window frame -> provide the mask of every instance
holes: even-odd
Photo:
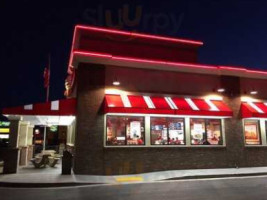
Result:
[[[191,117],[189,119],[189,131],[190,139],[189,143],[190,141],[190,146],[197,146],[195,147],[204,146],[215,146],[213,147],[217,146],[222,147],[220,146],[225,146],[225,138],[223,130],[223,127],[221,127],[225,124],[222,123],[222,119],[220,118],[204,118],[199,117],[195,118]],[[208,144],[210,145],[204,144],[192,144],[192,138],[191,129],[192,131],[191,126],[191,119],[202,120],[204,120],[205,137],[207,141],[208,137],[207,130],[207,121],[210,120],[219,120],[220,122],[220,131],[222,140],[222,144]]]
[[[105,120],[104,126],[105,132],[104,137],[104,146],[107,147],[141,147],[146,146],[146,120],[145,116],[137,115],[112,115],[109,114],[105,115]],[[144,128],[144,136],[143,138],[144,144],[141,145],[137,144],[127,144],[127,124],[125,124],[125,144],[123,145],[113,145],[107,144],[107,121],[109,116],[113,117],[130,118],[128,117],[139,118],[137,117],[143,118]]]
[[[244,119],[243,122],[243,131],[244,145],[248,147],[254,147],[267,146],[263,144],[263,137],[262,133],[263,135],[262,128],[264,127],[261,127],[262,124],[260,119]],[[256,121],[258,126],[257,128],[259,132],[258,135],[259,133],[260,140],[260,144],[248,144],[246,143],[245,132],[245,125],[246,121]]]
[[[102,131],[103,129],[103,147],[108,149],[109,148],[226,148],[225,122],[225,117],[220,117],[200,116],[196,116],[178,115],[156,114],[150,114],[130,113],[108,113],[104,114],[104,125]],[[145,133],[144,138],[145,144],[143,145],[106,145],[107,131],[106,124],[107,120],[107,116],[139,117],[144,117],[145,121],[144,126],[145,124]],[[172,145],[174,144],[166,145],[158,145],[156,144],[152,145],[151,142],[151,120],[150,120],[152,117],[183,118],[184,122],[184,134],[185,144],[183,145]],[[190,119],[193,118],[214,119],[219,119],[221,122],[222,145],[191,145],[190,142],[191,144]]]
[[[165,116],[150,116],[150,121],[149,119],[150,125],[150,129],[149,133],[150,137],[150,145],[153,146],[171,146],[169,145],[176,146],[186,146],[186,131],[185,118],[183,117],[173,117],[169,116],[171,117]],[[151,118],[166,118],[167,124],[168,125],[167,128],[167,142],[168,144],[153,144],[152,141],[152,136],[151,138],[152,133]],[[169,125],[170,120],[168,119],[181,119],[183,122],[183,135],[184,141],[183,139],[184,144],[169,144]]]

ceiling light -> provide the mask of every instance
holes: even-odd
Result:
[[[113,81],[113,85],[117,86],[121,84],[120,83],[119,81]]]
[[[255,95],[258,94],[258,91],[254,90],[250,92],[251,95]]]
[[[221,93],[225,92],[225,89],[223,88],[219,88],[218,87],[217,92]]]

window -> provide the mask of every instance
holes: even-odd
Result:
[[[152,117],[150,118],[151,128],[151,144],[154,145],[184,145],[185,143],[184,130],[184,119],[180,118],[176,118],[156,117]]]
[[[259,121],[257,120],[245,120],[244,123],[245,140],[245,144],[248,145],[259,145],[261,144],[261,140],[259,126]]]
[[[121,116],[120,116],[107,116],[106,127],[106,144],[109,145],[143,145],[145,144],[144,139],[145,141],[145,125],[144,127],[145,122],[144,117]]]
[[[223,144],[221,126],[221,120],[219,119],[199,119],[191,118],[190,120],[190,124],[191,144],[194,145],[221,145]]]

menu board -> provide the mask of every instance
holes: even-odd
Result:
[[[169,126],[169,138],[172,139],[184,140],[183,129],[183,123],[179,122],[177,123],[170,123]]]
[[[202,140],[203,138],[203,134],[205,131],[203,126],[200,122],[200,124],[198,123],[194,123],[193,126],[193,128],[191,132],[193,139]]]
[[[141,123],[138,121],[133,121],[131,122],[130,123],[130,137],[133,138],[141,138]]]
[[[246,123],[245,124],[245,134],[246,144],[260,144],[260,139],[258,130],[258,126],[257,122],[248,122]]]

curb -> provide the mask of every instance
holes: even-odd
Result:
[[[177,177],[171,178],[160,180],[158,181],[175,180],[180,180],[197,179],[203,179],[210,178],[208,179],[222,178],[241,177],[245,177],[260,176],[267,175],[267,171],[266,173],[248,173],[234,174],[218,175],[195,175],[191,176]]]
[[[92,185],[101,185],[105,183],[76,183],[72,182],[60,183],[23,183],[5,182],[0,182],[0,187],[17,188],[42,188],[59,187],[66,187],[75,186]]]
[[[113,183],[90,183],[74,182],[54,183],[28,183],[8,182],[0,182],[0,187],[17,188],[42,188],[61,187],[81,186],[92,185],[103,185],[108,184],[106,185],[110,185]],[[200,179],[214,179],[218,178],[245,177],[255,177],[260,176],[267,175],[267,172],[263,173],[243,173],[237,174],[207,175],[194,175],[190,176],[176,177],[159,180],[151,181],[153,182],[157,182],[166,181],[171,180],[169,181],[176,180],[181,180]],[[147,182],[145,181],[136,182],[134,181],[130,181],[126,182],[123,182],[124,183],[122,184],[133,183],[145,183]],[[117,182],[116,184],[121,184],[122,182]],[[146,183],[151,183],[152,182],[148,182]]]

